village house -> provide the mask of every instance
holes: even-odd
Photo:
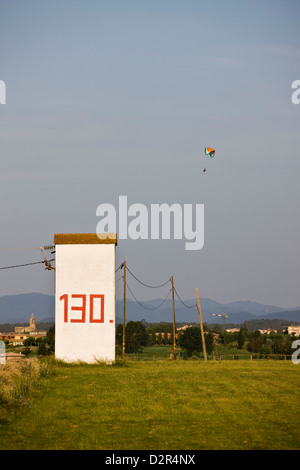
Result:
[[[292,325],[287,327],[287,331],[289,335],[300,336],[300,326],[298,325],[294,326]]]
[[[36,322],[33,312],[29,321],[29,326],[14,327],[14,332],[8,332],[0,333],[0,340],[6,341],[5,340],[9,341],[9,344],[16,346],[19,345],[23,345],[25,339],[31,337],[36,338],[45,337],[48,331],[44,330],[38,330],[36,326]]]
[[[278,330],[270,328],[266,329],[258,329],[258,330],[261,334],[265,334],[268,335],[272,333],[278,333]]]

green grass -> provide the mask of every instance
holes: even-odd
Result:
[[[300,449],[299,426],[299,367],[288,361],[207,361],[179,361],[128,361],[109,365],[67,365],[59,362],[54,365],[55,374],[41,379],[41,387],[30,394],[30,406],[21,407],[11,418],[0,425],[0,449],[60,449],[153,450],[230,449]]]

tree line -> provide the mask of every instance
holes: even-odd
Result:
[[[250,353],[258,354],[262,357],[269,355],[278,355],[291,356],[294,351],[292,344],[296,337],[283,333],[272,332],[268,335],[260,333],[258,330],[253,331],[248,329],[245,322],[237,332],[227,332],[218,324],[210,325],[204,324],[205,340],[206,351],[209,355],[213,353],[217,344],[223,344],[229,348],[234,348],[246,350]],[[172,347],[174,343],[173,332],[173,327],[172,323],[163,322],[156,324],[149,324],[143,320],[141,321],[130,321],[126,324],[125,331],[125,352],[137,354],[141,352],[145,346],[168,345]],[[175,341],[176,345],[189,355],[201,353],[203,351],[201,334],[199,326],[195,323],[184,329],[177,329]],[[37,347],[37,355],[42,356],[53,354],[55,350],[55,328],[53,325],[48,331],[46,337],[42,338],[36,338],[30,337],[24,340],[24,348],[21,352],[26,356],[30,354],[33,347]],[[123,324],[118,324],[116,330],[116,353],[121,355],[123,339]]]
[[[243,349],[262,356],[273,355],[280,355],[291,356],[294,351],[292,344],[295,339],[294,336],[283,333],[271,332],[269,335],[263,334],[258,330],[250,331],[245,324],[236,332],[228,332],[219,325],[214,325],[211,329],[204,323],[206,354],[212,354],[216,345],[223,344],[229,348]],[[142,321],[130,321],[126,324],[125,331],[125,352],[130,353],[139,353],[145,346],[166,345],[174,345],[172,323],[148,324]],[[189,354],[199,353],[203,352],[201,334],[199,326],[194,324],[183,330],[178,330],[175,341],[178,346]],[[121,349],[123,338],[123,325],[119,324],[116,330],[116,339],[117,351]]]
[[[145,323],[138,321],[130,321],[126,324],[125,331],[125,353],[136,353],[141,352],[144,346],[167,345],[174,345],[173,328],[172,324],[166,323],[161,323],[158,325],[150,325],[146,329]],[[176,334],[175,343],[189,354],[198,353],[203,351],[201,335],[199,326],[191,326],[185,330],[181,330]],[[205,336],[206,351],[209,355],[213,352],[215,339],[213,333],[207,332]],[[119,324],[116,329],[116,337],[117,353],[121,351],[123,339],[123,325]]]

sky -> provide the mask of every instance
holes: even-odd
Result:
[[[124,259],[135,276],[148,285],[160,285],[172,276],[181,299],[195,299],[195,288],[201,297],[227,303],[238,300],[249,300],[289,308],[300,306],[299,242],[300,106],[292,103],[292,82],[300,79],[300,35],[299,24],[300,4],[298,0],[184,0],[125,0],[13,0],[0,0],[0,79],[6,83],[6,104],[0,104],[0,209],[1,221],[0,268],[42,260],[39,247],[53,243],[55,233],[95,233],[99,218],[96,213],[99,204],[112,204],[118,212],[119,196],[127,195],[129,206],[136,203],[144,204],[150,211],[151,204],[204,204],[204,246],[201,250],[185,251],[185,240],[118,240],[116,251],[116,269]],[[37,292],[54,295],[54,271],[46,271],[41,264],[27,267],[0,270],[0,295]],[[138,300],[148,300],[166,296],[168,287],[150,290],[129,276],[128,284]],[[208,146],[217,150],[214,159],[205,158],[203,149]],[[123,286],[117,272],[116,296],[122,298]]]

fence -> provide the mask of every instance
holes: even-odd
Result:
[[[292,356],[292,355],[270,354],[251,353],[253,354],[246,355],[248,354],[243,354],[239,355],[235,354],[224,355],[224,354],[217,355],[213,355],[212,358],[214,360],[291,360]]]

